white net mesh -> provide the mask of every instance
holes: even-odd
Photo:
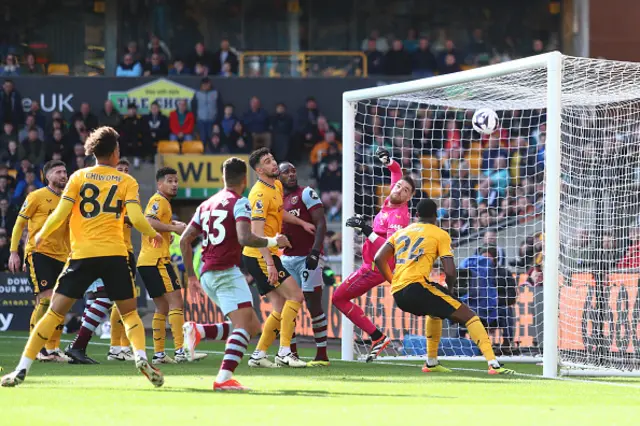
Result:
[[[547,88],[546,66],[472,82],[355,103],[355,147],[356,159],[355,212],[373,220],[389,190],[389,173],[383,169],[374,154],[378,147],[385,146],[419,185],[413,206],[423,197],[432,197],[439,205],[440,226],[451,233],[459,272],[458,296],[472,307],[487,325],[498,354],[533,357],[541,355],[543,330],[544,194]],[[639,213],[640,163],[639,153],[640,131],[640,64],[564,57],[563,62],[561,126],[561,210],[558,219],[560,233],[559,342],[560,361],[566,365],[630,370],[640,367],[639,293],[640,243]],[[385,356],[425,355],[424,320],[401,312],[393,303],[388,285],[382,285],[357,301],[381,331],[395,339]],[[439,355],[478,356],[478,350],[466,339],[466,330],[446,322]],[[472,130],[471,119],[477,108],[491,108],[500,115],[500,127],[491,136],[481,135]],[[356,328],[355,349],[357,356],[366,353],[369,336]],[[361,239],[356,239],[356,267],[361,265]],[[437,266],[430,279],[445,282]]]

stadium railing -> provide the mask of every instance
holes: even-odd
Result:
[[[239,77],[284,77],[289,76],[312,77],[344,77],[348,76],[363,77],[368,77],[367,57],[364,53],[357,51],[303,51],[299,52],[285,51],[247,51],[239,54]]]

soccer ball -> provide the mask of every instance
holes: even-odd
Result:
[[[497,114],[494,110],[486,108],[482,108],[475,111],[472,120],[472,125],[475,130],[480,133],[489,135],[493,133],[497,128],[499,119]]]

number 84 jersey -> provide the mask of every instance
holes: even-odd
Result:
[[[74,203],[69,223],[70,231],[71,259],[77,259],[106,256],[127,256],[127,249],[125,244],[123,230],[126,205],[130,203],[139,203],[138,184],[134,178],[111,167],[100,165],[79,170],[72,175],[62,196],[63,199]]]
[[[190,224],[201,232],[203,238],[202,245],[202,274],[207,271],[217,271],[229,269],[235,266],[240,267],[242,247],[238,241],[238,237],[236,229],[236,223],[242,221],[251,222],[251,207],[248,199],[239,195],[232,191],[223,189],[198,206]]]

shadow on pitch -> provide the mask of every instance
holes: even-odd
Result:
[[[340,392],[320,390],[298,389],[276,390],[266,390],[254,389],[248,392],[214,392],[210,389],[194,388],[188,387],[176,388],[169,386],[163,388],[161,392],[190,392],[195,393],[238,394],[250,396],[265,396],[288,397],[296,396],[309,397],[335,398],[346,397],[366,397],[403,398],[412,398],[421,397],[433,399],[455,399],[457,397],[426,394],[420,394],[402,395],[387,393],[370,393],[348,392]],[[149,389],[144,389],[144,391],[155,392],[159,390]]]

